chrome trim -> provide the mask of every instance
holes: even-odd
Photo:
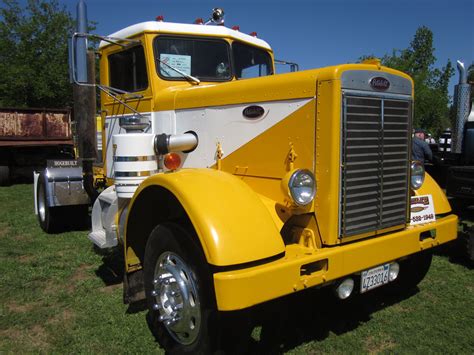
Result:
[[[451,143],[451,151],[460,155],[463,151],[464,130],[470,111],[470,94],[471,90],[470,86],[467,82],[467,72],[464,66],[464,63],[457,61],[457,68],[459,72],[459,84],[455,85],[454,98],[454,103],[456,106],[456,116]]]
[[[150,170],[152,171],[148,171],[124,172],[115,172],[115,177],[143,177],[150,176],[159,172],[156,170]]]
[[[45,185],[46,207],[66,206],[71,205],[90,204],[90,199],[84,188],[82,167],[78,165],[73,167],[47,167],[39,178],[44,179]]]
[[[114,156],[114,162],[127,162],[146,161],[153,161],[157,160],[157,159],[156,155],[151,155],[149,156]]]
[[[363,90],[380,94],[393,94],[412,95],[412,86],[410,80],[396,75],[380,71],[358,70],[350,70],[344,72],[341,76],[341,87],[344,89]],[[385,91],[373,89],[369,82],[375,77],[380,77],[384,78],[390,82],[390,87]]]
[[[342,238],[375,232],[403,224],[406,220],[408,206],[410,149],[411,143],[412,96],[374,92],[363,92],[351,90],[342,90],[341,131],[340,197],[339,212],[339,237]],[[402,207],[401,199],[406,202]]]
[[[201,329],[201,307],[198,290],[198,285],[195,274],[188,264],[177,254],[171,251],[165,251],[159,256],[154,269],[154,274],[151,294],[151,298],[153,303],[153,310],[159,314],[158,319],[163,325],[173,339],[178,343],[185,345],[192,344],[197,338]]]

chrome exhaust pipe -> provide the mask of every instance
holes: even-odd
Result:
[[[463,150],[463,142],[464,130],[468,115],[469,115],[470,101],[470,86],[467,82],[467,78],[468,74],[466,69],[464,63],[458,60],[457,62],[457,66],[459,73],[459,83],[455,86],[454,101],[456,108],[456,118],[452,140],[451,151],[455,153],[461,154]]]

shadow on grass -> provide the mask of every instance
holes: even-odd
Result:
[[[469,240],[468,242],[468,238],[470,237],[461,232],[458,232],[458,239],[455,240],[440,247],[435,249],[435,255],[443,256],[448,258],[451,263],[460,265],[470,270],[474,269],[474,261],[469,259],[467,252]]]
[[[392,287],[388,286],[383,289],[374,290],[362,296],[356,294],[353,299],[341,301],[336,298],[330,288],[318,290],[310,290],[261,305],[254,309],[253,316],[257,318],[256,326],[261,325],[260,340],[250,339],[249,354],[269,354],[280,353],[288,351],[307,342],[324,340],[332,333],[339,335],[353,330],[364,323],[370,321],[373,313],[397,303],[414,295],[420,291],[416,288],[411,290],[394,292]]]
[[[100,277],[106,286],[116,285],[123,282],[124,274],[124,257],[122,249],[119,247],[102,250],[94,245],[94,251],[98,254],[102,256],[102,263],[99,267],[95,272],[98,277]]]

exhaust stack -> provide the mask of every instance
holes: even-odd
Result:
[[[456,105],[456,118],[452,140],[451,151],[455,153],[461,154],[463,149],[463,140],[465,125],[469,114],[470,98],[470,86],[467,82],[467,74],[468,74],[463,62],[457,60],[457,67],[460,75],[459,79],[459,83],[455,86],[454,101]]]
[[[74,114],[74,118],[76,122],[76,134],[78,138],[78,144],[79,158],[82,162],[84,175],[84,187],[93,202],[97,196],[97,192],[94,188],[93,183],[93,164],[97,157],[96,140],[96,124],[95,120],[96,112],[96,108],[95,85],[89,85],[95,83],[95,56],[93,51],[88,51],[87,41],[85,37],[81,37],[77,38],[76,57],[78,71],[76,71],[78,82],[83,83],[90,83],[86,85],[73,84]],[[88,24],[87,19],[87,8],[84,0],[79,0],[77,7],[77,32],[82,33],[87,33]]]

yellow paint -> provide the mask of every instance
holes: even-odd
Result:
[[[421,195],[425,195],[432,194],[433,202],[436,214],[445,214],[451,212],[451,207],[447,198],[443,191],[432,177],[427,173],[425,173],[425,180],[423,184],[419,189],[414,192],[414,194],[419,196]]]
[[[218,266],[235,265],[271,257],[283,252],[284,248],[277,226],[273,220],[272,215],[257,194],[237,177],[224,172],[212,169],[184,169],[173,173],[157,174],[147,179],[140,186],[135,195],[136,196],[147,187],[153,185],[158,185],[162,186],[174,194],[182,205],[189,217],[201,242],[207,260],[210,264]],[[130,211],[132,211],[134,199],[131,203]]]
[[[396,260],[404,256],[428,249],[456,238],[457,230],[457,216],[451,215],[429,224],[409,227],[405,230],[379,237],[331,248],[312,250],[303,246],[294,244],[287,246],[285,256],[277,261],[254,267],[214,274],[214,282],[218,309],[224,311],[236,310],[245,308],[298,291],[338,279],[344,276],[359,272],[375,266]],[[322,268],[309,275],[301,275],[302,266],[311,263],[321,262]],[[436,229],[436,237],[419,241],[420,232]]]
[[[154,175],[141,184],[130,204],[130,212],[136,198],[150,186],[156,185],[164,187],[174,195],[182,205],[195,229],[208,263],[217,266],[231,266],[282,255],[282,259],[257,266],[214,274],[217,305],[220,310],[233,310],[247,307],[310,287],[323,284],[449,241],[456,237],[457,217],[450,215],[429,224],[414,226],[398,226],[344,239],[343,245],[338,237],[339,222],[341,134],[341,75],[348,70],[369,70],[394,74],[412,81],[407,75],[381,65],[379,60],[366,61],[362,64],[348,64],[266,77],[217,83],[204,81],[197,85],[184,81],[168,81],[160,79],[156,72],[152,42],[158,33],[139,33],[133,37],[141,40],[146,55],[149,86],[141,92],[142,98],[129,100],[129,104],[141,112],[191,109],[275,101],[307,99],[307,103],[296,109],[293,113],[229,155],[224,155],[225,140],[217,142],[215,155],[216,163],[209,169],[186,169]],[[314,202],[305,208],[296,207],[288,200],[288,192],[285,188],[290,172],[301,168],[311,170],[315,174],[317,190]],[[432,194],[437,215],[449,213],[451,207],[441,190],[427,174],[424,186],[413,194]],[[114,44],[104,48],[101,53],[101,83],[109,85],[107,56],[122,49]],[[126,263],[129,273],[142,267],[137,253],[127,243],[125,236]],[[102,94],[103,117],[125,112],[111,98]],[[436,237],[420,241],[420,232],[436,230]],[[380,233],[386,233],[376,238],[368,238]],[[233,38],[225,38],[230,44]]]
[[[314,121],[315,109],[314,100],[311,100],[286,118],[227,156],[222,160],[222,170],[244,177],[244,181],[259,193],[273,199],[280,204],[285,204],[285,197],[280,188],[280,181],[286,174],[290,164],[289,159],[291,154],[297,153],[299,157],[292,156],[294,168],[314,170]],[[257,178],[265,178],[269,185],[261,184]],[[245,170],[240,168],[245,166]]]
[[[341,109],[341,90],[338,82],[332,80],[330,81],[319,81],[317,89],[316,138],[316,171],[315,175],[317,188],[318,189],[315,199],[315,211],[319,223],[322,240],[326,244],[335,244],[339,243],[338,232],[339,219],[338,215],[339,205],[339,183],[340,161],[340,135],[341,129],[340,125]]]

